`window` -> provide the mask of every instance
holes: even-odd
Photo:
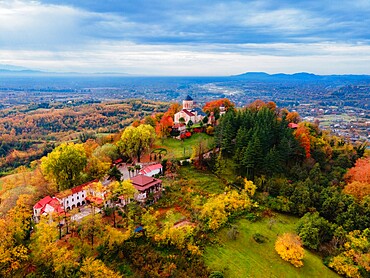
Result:
[[[84,194],[82,194],[82,199],[84,196]]]
[[[79,196],[77,196],[77,200],[79,200]]]
[[[72,202],[74,202],[74,198],[72,198]]]
[[[69,203],[68,199],[67,201],[67,205]]]

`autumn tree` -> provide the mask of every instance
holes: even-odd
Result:
[[[117,201],[119,197],[121,197],[125,199],[133,199],[135,194],[137,193],[137,191],[130,180],[125,180],[123,181],[116,181],[112,182],[109,186],[110,191],[109,198],[113,203],[116,202]],[[113,215],[114,227],[116,227],[116,209],[117,207],[113,204]]]
[[[169,116],[166,112],[161,119],[156,125],[155,130],[159,138],[165,138],[170,135],[171,129],[171,128],[173,125],[173,117]]]
[[[362,158],[357,160],[354,167],[350,168],[345,176],[347,183],[344,189],[344,193],[349,194],[353,196],[358,200],[362,200],[365,196],[370,195],[370,157]]]
[[[260,110],[264,108],[268,108],[269,110],[274,111],[276,110],[276,104],[273,102],[272,101],[268,102],[267,103],[259,99],[258,99],[253,102],[247,105],[247,109],[251,109],[250,110],[255,112]]]
[[[82,237],[87,239],[90,243],[91,247],[93,248],[97,240],[102,238],[104,230],[104,228],[101,215],[93,214],[83,218],[81,225],[81,229],[80,233]]]
[[[200,218],[205,222],[207,227],[211,230],[216,230],[226,223],[229,215],[235,212],[243,210],[247,210],[251,208],[252,204],[245,190],[240,193],[234,190],[223,193],[208,199],[206,203],[202,207],[200,211]]]
[[[104,278],[109,277],[114,278],[118,278],[122,277],[117,273],[110,269],[101,261],[97,259],[95,259],[91,257],[86,257],[88,258],[85,258],[80,269],[83,278]]]
[[[180,249],[187,249],[192,252],[199,253],[198,247],[192,244],[191,239],[194,232],[194,227],[190,225],[176,226],[174,224],[173,215],[172,211],[168,211],[166,217],[166,222],[164,226],[161,231],[154,234],[154,239],[157,242],[162,245],[171,245],[175,246]],[[151,223],[151,231],[150,234],[152,234],[156,231],[153,225],[155,223]],[[147,223],[152,221],[155,219],[150,219],[147,214],[146,217]]]
[[[150,208],[142,215],[142,219],[141,221],[144,227],[145,235],[150,238],[154,237],[157,233],[159,229],[158,230],[157,221],[159,214],[159,212],[158,211],[154,212],[155,211],[151,208]]]
[[[311,156],[311,146],[309,130],[305,125],[301,124],[296,130],[295,132],[295,136],[296,138],[299,142],[301,147],[305,150],[305,154],[306,158],[310,158]]]
[[[87,159],[86,155],[85,150],[82,144],[67,143],[63,143],[56,148],[50,153],[45,157],[42,158],[41,169],[48,179],[55,182],[57,186],[58,191],[70,188],[81,182],[81,174],[87,163]]]
[[[370,273],[370,229],[368,228],[362,231],[357,230],[350,232],[347,236],[346,241],[340,253],[336,256],[332,258],[328,266],[332,268],[338,273],[347,277],[368,277]]]
[[[155,131],[153,127],[149,125],[143,124],[135,128],[131,126],[125,129],[121,137],[121,139],[118,143],[119,148],[120,148],[128,155],[133,158],[136,157],[138,162],[140,162],[140,159],[143,152],[149,149],[153,142],[155,137]]]
[[[78,266],[78,254],[75,254],[73,250],[70,250],[64,246],[59,246],[57,240],[58,236],[57,223],[45,218],[41,218],[31,238],[31,242],[30,247],[32,251],[32,260],[35,265],[38,266],[38,271],[43,275],[49,276],[66,277],[77,270]]]
[[[286,233],[278,237],[277,241],[275,243],[275,249],[276,251],[282,259],[289,262],[296,267],[302,267],[303,265],[302,258],[303,260],[304,255],[304,251],[300,237],[294,234],[288,233]]]
[[[119,158],[118,146],[117,148],[117,146],[113,144],[107,143],[100,147],[98,147],[94,150],[93,155],[102,161],[107,162],[111,162]]]
[[[249,181],[249,180],[245,178],[244,181],[244,188],[249,197],[253,197],[257,188],[255,184],[251,181]]]
[[[88,160],[87,166],[86,166],[85,170],[89,180],[100,179],[104,177],[108,172],[110,169],[111,164],[109,162],[105,162],[97,158],[96,156],[92,155]]]
[[[223,106],[224,106],[226,112],[227,111],[234,108],[234,105],[229,99],[225,98],[221,98],[223,99],[219,99],[208,102],[204,105],[203,110],[205,113],[209,114],[213,111],[214,115],[219,116],[220,112],[220,107]]]
[[[298,124],[301,120],[299,113],[295,111],[291,112],[288,112],[286,116],[286,121],[290,123],[294,123]]]
[[[15,273],[24,266],[24,262],[29,259],[29,251],[26,245],[26,241],[29,237],[31,213],[31,210],[29,205],[29,201],[32,200],[29,195],[21,195],[18,200],[16,206],[10,210],[4,219],[0,219],[0,276],[5,277],[13,277],[14,273]]]

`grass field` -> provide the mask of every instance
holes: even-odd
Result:
[[[165,148],[168,152],[167,157],[171,157],[172,156],[175,158],[188,158],[191,156],[192,152],[192,146],[197,145],[200,140],[204,141],[208,141],[209,145],[213,144],[214,138],[206,134],[202,133],[196,133],[198,134],[194,134],[189,138],[188,138],[183,141],[172,138],[169,138],[162,141],[161,139],[157,139],[155,143],[156,146]]]
[[[204,259],[211,270],[215,270],[222,271],[226,276],[231,278],[238,277],[317,277],[323,278],[328,277],[339,277],[322,263],[321,258],[310,252],[305,249],[304,266],[301,268],[296,268],[289,263],[282,260],[275,251],[274,246],[277,236],[285,232],[293,232],[298,219],[294,217],[290,217],[282,215],[277,215],[276,222],[270,230],[268,227],[268,219],[264,219],[256,222],[251,222],[245,219],[239,220],[236,224],[240,233],[236,240],[230,240],[227,234],[228,229],[221,230],[217,235],[216,240],[219,242],[205,248]],[[259,233],[267,237],[269,241],[259,244],[253,238],[254,233]]]
[[[191,166],[187,166],[185,167],[181,167],[179,173],[182,178],[187,181],[188,186],[194,187],[196,190],[203,191],[207,193],[215,193],[219,194],[223,192],[225,188],[225,184],[215,175],[209,172],[203,171],[198,170]]]

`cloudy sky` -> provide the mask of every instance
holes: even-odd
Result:
[[[18,0],[0,0],[0,64],[7,64],[37,69],[64,72],[118,72],[143,75],[204,75],[208,76],[236,74],[249,71],[282,72],[289,73],[306,71],[320,74],[345,73],[370,74],[370,0],[266,0],[246,1],[196,0],[63,0],[59,1],[51,0],[28,1]]]

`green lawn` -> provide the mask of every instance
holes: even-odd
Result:
[[[239,277],[318,277],[322,278],[329,277],[339,277],[322,263],[321,258],[310,252],[305,249],[304,266],[301,268],[296,268],[289,263],[284,261],[279,257],[274,248],[274,244],[278,235],[287,232],[293,232],[298,218],[281,215],[277,215],[276,221],[271,230],[268,227],[268,220],[264,219],[256,222],[251,222],[245,219],[239,220],[236,224],[240,233],[236,240],[231,240],[227,235],[228,228],[221,230],[217,235],[216,239],[217,243],[207,247],[204,254],[205,261],[212,271],[216,270],[224,272],[225,276],[230,278]],[[259,244],[253,238],[254,233],[259,233],[265,236],[269,239],[267,242]]]
[[[168,222],[176,223],[177,222],[183,219],[185,219],[185,216],[179,212],[172,210],[173,213],[169,219],[167,217],[166,219],[167,215],[168,214],[163,215],[163,219],[160,221],[164,224]]]
[[[167,158],[172,156],[175,158],[184,158],[184,157],[188,158],[191,156],[192,152],[192,146],[198,144],[200,140],[204,141],[208,141],[211,146],[212,142],[213,144],[214,138],[206,134],[202,133],[196,133],[198,134],[194,134],[189,138],[188,138],[183,141],[172,138],[168,138],[162,141],[161,139],[157,139],[155,143],[156,146],[159,146],[165,148],[168,152]]]
[[[225,184],[215,175],[209,172],[205,171],[201,171],[196,169],[192,166],[182,166],[179,171],[180,177],[186,181],[187,185],[196,189],[200,191],[203,191],[207,193],[215,193],[219,194],[223,192],[225,188]]]

